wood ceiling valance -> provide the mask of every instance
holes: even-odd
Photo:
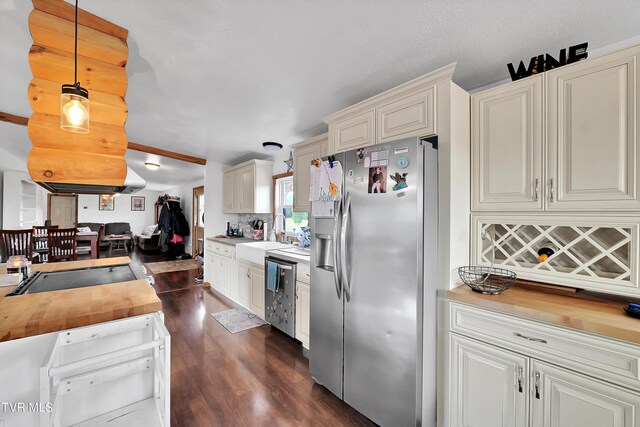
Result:
[[[34,181],[113,185],[122,185],[126,177],[127,169],[124,157],[128,144],[127,136],[124,126],[128,112],[125,97],[128,81],[125,67],[128,59],[127,30],[80,9],[78,13],[78,79],[83,87],[89,90],[90,108],[90,132],[86,134],[71,133],[60,129],[60,96],[62,84],[73,84],[74,66],[74,30],[75,10],[74,6],[61,0],[32,0],[34,8],[29,17],[29,28],[34,42],[28,56],[33,78],[29,85],[28,94],[33,113],[28,122],[28,130],[33,146],[28,159],[28,171]]]

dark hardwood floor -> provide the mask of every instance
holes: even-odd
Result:
[[[267,325],[234,334],[228,332],[209,314],[238,306],[212,289],[204,289],[195,283],[195,270],[169,273],[155,274],[155,287],[162,302],[166,325],[172,337],[171,422],[172,427],[191,426],[368,426],[375,425],[322,387],[314,383],[309,374],[308,361],[303,355],[301,344]],[[130,255],[134,261],[141,263],[168,260],[167,256],[161,253],[149,254],[136,249]]]

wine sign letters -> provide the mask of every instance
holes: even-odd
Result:
[[[567,49],[561,48],[558,59],[555,58],[548,53],[532,57],[527,69],[521,60],[517,72],[511,62],[507,65],[510,75],[513,81],[556,68],[582,60],[587,58],[588,54],[587,52],[588,42],[568,47],[569,52],[567,56]]]

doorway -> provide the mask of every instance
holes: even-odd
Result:
[[[74,194],[48,194],[47,217],[50,225],[57,225],[61,228],[75,228],[77,224],[78,202],[78,197]]]
[[[192,212],[192,252],[195,256],[202,248],[204,244],[204,210],[205,206],[204,195],[204,186],[201,186],[193,188],[193,194],[192,201],[193,205]]]

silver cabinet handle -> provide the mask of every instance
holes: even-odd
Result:
[[[541,376],[540,372],[536,372],[535,375],[535,397],[536,399],[540,399],[540,382]]]
[[[554,202],[554,180],[552,177],[550,180],[550,202]]]
[[[529,341],[536,342],[538,342],[546,344],[547,342],[546,340],[538,338],[526,336],[521,334],[517,332],[514,332],[514,336],[525,339]]]
[[[535,180],[534,197],[534,201],[537,202],[539,197],[539,178],[536,178]]]
[[[523,387],[522,383],[523,377],[523,372],[524,370],[522,366],[518,366],[517,372],[518,386],[518,391],[521,393],[523,393]]]
[[[343,287],[345,292],[346,300],[350,302],[351,294],[351,287],[348,278],[348,274],[346,271],[346,236],[349,219],[351,201],[351,197],[349,193],[347,193],[344,207],[343,208],[341,229],[340,242],[341,274]]]

